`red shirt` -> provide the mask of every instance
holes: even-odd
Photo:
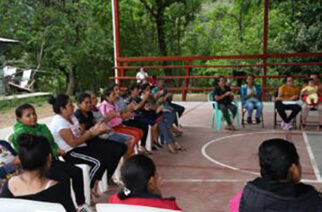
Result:
[[[161,198],[148,198],[130,197],[128,198],[123,200],[119,199],[118,194],[113,194],[108,201],[109,203],[120,204],[136,205],[152,207],[161,208],[166,209],[177,210],[181,211],[183,209],[179,208],[174,198],[173,200]]]

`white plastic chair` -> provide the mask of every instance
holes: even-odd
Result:
[[[66,211],[62,205],[57,203],[53,203],[37,201],[20,199],[8,198],[0,198],[0,212],[22,212],[20,211],[27,212],[66,212]]]
[[[164,209],[151,207],[132,205],[118,204],[114,204],[102,203],[100,204],[96,204],[96,211],[99,212],[139,212],[178,212],[178,210],[174,210]]]
[[[84,186],[84,192],[85,200],[86,204],[90,205],[91,201],[91,197],[90,182],[89,171],[90,173],[90,166],[86,164],[76,164],[76,166],[82,169]],[[107,170],[103,173],[102,179],[99,183],[99,188],[102,193],[108,189],[107,176]],[[65,161],[61,155],[58,160]],[[75,203],[75,196],[73,192],[72,198]],[[72,191],[74,190],[72,189],[71,189]]]
[[[149,124],[147,137],[146,144],[146,148],[148,151],[152,151],[152,139],[151,132],[152,134],[151,130],[152,132],[152,128]]]
[[[183,128],[181,124],[180,125],[179,114],[178,112],[174,113],[176,114],[177,122],[178,123],[178,127],[182,129]]]

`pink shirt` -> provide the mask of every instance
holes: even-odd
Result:
[[[116,113],[117,115],[118,116],[114,118],[109,121],[108,124],[109,127],[114,127],[118,126],[122,124],[122,119],[119,112],[120,110],[118,106],[114,104],[110,104],[110,103],[104,100],[100,105],[99,107],[101,114],[105,117],[106,117],[108,113]]]

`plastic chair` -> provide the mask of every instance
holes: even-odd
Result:
[[[221,130],[221,120],[223,119],[223,115],[221,111],[218,106],[218,104],[217,102],[213,100],[213,92],[209,92],[207,96],[208,97],[208,101],[212,106],[214,108],[212,116],[211,125],[214,133],[215,127],[219,133]],[[240,114],[238,109],[237,109],[236,119],[237,125],[237,129],[240,129]],[[238,103],[236,100],[232,100],[232,101],[237,107],[238,108]],[[230,113],[230,116],[232,120],[233,118],[233,114]],[[215,122],[216,120],[216,124],[215,126]],[[225,119],[224,121],[226,122]]]
[[[102,203],[100,204],[96,204],[96,211],[99,212],[140,212],[178,212],[178,210],[174,210],[158,208],[142,206],[133,205],[119,204],[114,204]]]
[[[0,203],[1,207],[0,208],[0,212],[22,212],[20,211],[27,212],[64,212],[66,211],[62,205],[57,203],[53,203],[38,201],[29,200],[12,198],[0,198]]]
[[[74,164],[78,167],[82,169],[83,178],[84,188],[84,192],[85,200],[86,204],[90,205],[91,201],[91,197],[90,182],[89,171],[90,173],[90,166],[86,164]],[[99,183],[99,188],[101,191],[102,192],[106,191],[108,189],[107,176],[107,169],[103,174],[101,182],[100,180]],[[59,156],[59,160],[61,161],[65,161],[62,156]],[[75,197],[73,193],[72,197],[74,201],[75,199]],[[72,189],[71,189],[72,191],[74,190]]]

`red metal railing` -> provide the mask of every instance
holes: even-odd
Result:
[[[160,57],[121,57],[120,44],[119,15],[119,0],[112,0],[114,45],[115,73],[114,79],[116,79],[118,84],[123,80],[135,79],[135,77],[126,77],[126,70],[140,69],[138,66],[129,66],[128,64],[132,62],[145,62],[168,61],[179,61],[187,63],[186,65],[176,65],[162,66],[158,65],[150,66],[144,66],[146,70],[159,69],[186,69],[186,73],[185,76],[160,77],[167,79],[184,79],[183,87],[177,88],[172,88],[172,90],[181,90],[182,94],[182,99],[185,100],[186,98],[187,91],[200,91],[213,89],[209,87],[189,87],[189,79],[216,78],[215,76],[190,76],[190,72],[195,68],[234,68],[257,67],[262,68],[263,72],[263,76],[257,76],[258,78],[262,78],[263,96],[265,99],[266,91],[273,88],[267,88],[267,78],[281,78],[284,76],[267,76],[267,67],[286,66],[321,66],[322,62],[312,62],[290,63],[267,63],[268,60],[276,58],[292,58],[299,57],[297,58],[312,57],[322,57],[322,53],[319,52],[315,53],[302,53],[280,54],[268,54],[267,48],[268,44],[268,34],[269,26],[268,28],[269,16],[269,0],[264,0],[264,19],[263,42],[262,54],[248,55],[226,55],[204,56],[182,56]],[[226,60],[229,59],[239,59],[237,60],[254,59],[259,60],[256,64],[231,65],[193,65],[195,60]],[[232,76],[226,76],[230,78],[239,78]]]
[[[126,76],[126,71],[136,69],[138,70],[141,66],[133,66],[127,65],[132,62],[173,61],[181,61],[187,63],[187,65],[170,65],[166,66],[158,65],[150,65],[144,66],[145,70],[172,69],[186,69],[186,72],[184,76],[158,76],[159,78],[168,79],[183,80],[183,86],[178,88],[172,87],[171,90],[176,91],[181,91],[183,100],[186,100],[186,96],[188,91],[207,91],[213,89],[210,87],[189,87],[189,80],[196,79],[214,79],[220,76],[192,76],[190,75],[194,68],[243,68],[252,67],[263,68],[264,66],[268,67],[285,66],[322,66],[322,62],[311,62],[289,63],[268,63],[264,64],[263,62],[259,63],[250,64],[234,65],[193,65],[194,61],[201,60],[214,60],[239,59],[237,60],[253,59],[262,60],[264,55],[222,55],[218,56],[193,56],[187,57],[183,56],[165,57],[121,57],[117,60],[120,66],[115,68],[118,72],[118,77],[112,77],[117,80],[120,85],[122,80],[132,80],[136,78],[133,76]],[[266,59],[285,58],[296,58],[313,57],[320,58],[322,57],[322,53],[291,53],[289,54],[268,54]],[[266,79],[280,78],[284,78],[286,76],[268,76],[265,75],[261,76],[254,76],[262,79],[263,95],[265,97],[268,91],[275,89],[271,87],[267,87],[266,83]],[[247,78],[244,76],[225,76],[228,78],[238,79],[239,78]],[[302,78],[306,76],[300,75],[295,75],[298,78]],[[234,90],[238,90],[239,88],[235,86]]]

